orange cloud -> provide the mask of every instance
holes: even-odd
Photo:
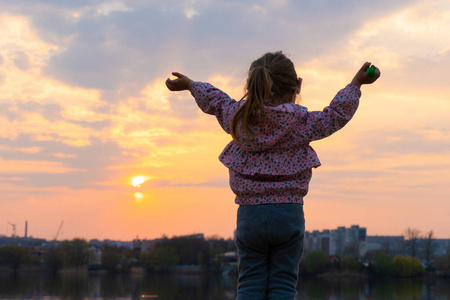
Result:
[[[41,173],[64,173],[76,171],[84,171],[83,169],[73,168],[64,167],[61,163],[48,161],[29,161],[7,160],[2,160],[0,157],[1,174],[18,174]]]

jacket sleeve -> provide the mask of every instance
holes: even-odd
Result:
[[[307,139],[311,141],[324,138],[332,134],[345,126],[353,116],[357,109],[359,104],[359,99],[361,95],[360,89],[354,85],[350,84],[338,92],[331,102],[329,106],[325,107],[322,111],[313,111],[307,113],[306,129],[307,131]]]
[[[191,86],[191,93],[200,109],[206,114],[215,115],[219,123],[225,132],[230,133],[231,122],[235,112],[239,106],[239,102],[232,99],[225,93],[208,83],[196,82]]]

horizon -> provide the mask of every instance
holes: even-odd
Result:
[[[348,226],[338,226],[334,228],[312,229],[305,230],[305,233],[311,233],[315,231],[323,232],[324,231],[331,231],[339,229],[341,227],[348,229],[354,226],[357,226],[361,229],[366,229],[366,236],[405,236],[407,235],[406,231],[409,229],[418,230],[419,238],[420,239],[429,237],[424,235],[430,233],[422,231],[418,228],[407,228],[402,232],[398,234],[388,235],[372,234],[368,234],[369,230],[367,227],[361,226],[357,224],[355,224]],[[7,238],[25,238],[40,239],[61,241],[65,240],[69,240],[78,238],[83,239],[88,241],[93,240],[106,240],[117,241],[119,240],[115,239],[106,238],[100,239],[95,237],[88,239],[81,236],[75,236],[69,239],[63,239],[63,226],[61,224],[57,233],[59,237],[60,234],[62,238],[56,239],[53,237],[49,239],[45,238],[37,237],[28,234],[28,230],[26,237],[25,234],[22,236],[17,234],[13,237],[12,233],[8,235],[8,229],[4,235],[0,233],[0,237]],[[127,238],[129,239],[121,240],[118,241],[126,241],[143,240],[153,240],[163,238],[173,238],[190,236],[199,235],[199,234],[203,235],[205,239],[213,238],[226,239],[234,239],[233,235],[227,237],[216,234],[206,235],[202,232],[195,232],[179,235],[175,235],[169,236],[163,233],[157,237],[148,238],[146,237],[144,238],[137,236],[133,239]],[[445,238],[437,237],[433,234],[433,239],[450,239],[450,238]]]
[[[361,224],[380,235],[398,235],[409,227],[426,232],[432,230],[437,238],[450,238],[450,118],[450,88],[446,74],[450,68],[450,1],[401,0],[397,1],[308,1],[268,0],[253,2],[204,0],[184,2],[172,0],[163,2],[133,1],[10,1],[0,0],[0,138],[0,224],[7,224],[0,233],[11,232],[14,223],[18,232],[23,232],[25,220],[29,223],[29,234],[51,239],[64,220],[62,235],[69,239],[78,236],[117,239],[133,236],[183,235],[201,231],[207,236],[215,234],[230,238],[235,228],[237,206],[228,184],[228,171],[218,160],[218,156],[231,139],[220,127],[214,117],[202,113],[188,92],[170,93],[164,83],[174,70],[198,81],[209,82],[236,99],[241,99],[247,71],[251,62],[266,52],[281,50],[291,59],[303,81],[301,94],[297,102],[311,110],[320,110],[327,106],[337,92],[347,84],[366,60],[380,68],[382,76],[375,84],[363,86],[359,107],[353,119],[341,130],[328,138],[311,143],[323,165],[314,170],[304,207],[307,231]]]

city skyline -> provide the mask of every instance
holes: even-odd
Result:
[[[347,255],[366,257],[367,254],[379,251],[383,251],[393,257],[399,254],[408,254],[410,250],[415,252],[421,259],[426,259],[426,246],[431,247],[433,255],[440,257],[444,257],[449,254],[450,244],[450,239],[442,239],[434,237],[432,232],[421,233],[417,228],[410,228],[401,235],[373,235],[367,234],[367,228],[357,225],[353,225],[347,228],[342,226],[335,228],[330,228],[319,230],[305,231],[304,240],[304,247],[306,251],[313,250],[320,250],[331,256],[343,257]],[[98,249],[107,244],[115,247],[133,249],[139,248],[142,252],[153,247],[158,243],[166,239],[189,238],[208,240],[218,240],[223,239],[234,244],[234,239],[230,237],[226,238],[215,235],[209,236],[205,236],[202,232],[193,234],[172,236],[163,236],[156,238],[144,238],[136,237],[132,239],[118,240],[93,238],[88,240],[81,238]],[[7,237],[0,235],[0,246],[11,245],[18,245],[24,247],[59,247],[61,243],[68,240],[62,238],[58,239],[58,235],[62,227],[62,222],[54,239],[48,240],[37,237],[26,237],[26,231],[24,237],[18,236]],[[411,240],[416,240],[412,244]],[[413,251],[411,247],[415,247]]]
[[[198,81],[208,81],[236,99],[241,99],[247,70],[252,61],[268,51],[281,50],[289,56],[303,80],[302,92],[297,102],[313,110],[322,110],[367,60],[380,68],[382,76],[374,85],[364,86],[358,111],[346,127],[329,138],[312,143],[323,165],[314,170],[309,192],[305,199],[306,231],[362,224],[378,235],[398,235],[410,226],[425,232],[433,230],[437,238],[450,238],[449,198],[450,150],[450,88],[446,74],[450,68],[450,1],[401,0],[397,1],[306,1],[268,0],[255,2],[202,0],[190,1],[72,1],[42,0],[0,1],[0,225],[0,234],[10,233],[15,223],[17,232],[24,232],[25,220],[29,223],[28,234],[52,239],[63,221],[62,235],[68,239],[75,237],[121,239],[133,236],[153,238],[202,232],[206,235],[232,236],[235,228],[237,206],[228,184],[228,171],[218,160],[219,153],[231,139],[220,127],[214,117],[202,113],[188,92],[170,93],[164,83],[173,71],[179,71]]]
[[[412,230],[416,232],[419,239],[424,238],[428,238],[429,231],[425,232],[416,227],[409,227],[398,234],[390,235],[368,234],[368,228],[357,224],[352,224],[347,227],[345,226],[337,226],[332,228],[312,229],[305,229],[305,235],[309,235],[317,233],[321,234],[342,229],[351,229],[355,228],[364,230],[364,235],[367,236],[381,236],[379,237],[388,236],[394,237],[407,236],[408,234],[408,230]],[[17,224],[8,222],[6,234],[0,234],[0,237],[15,238],[34,238],[39,239],[44,238],[35,236],[29,234],[28,229],[28,221],[25,221],[23,236],[17,229]],[[174,237],[187,236],[201,235],[205,238],[213,237],[224,238],[224,239],[233,238],[233,236],[222,236],[213,233],[207,237],[203,232],[194,232],[185,234],[169,236],[163,233],[159,236],[149,238],[152,239],[158,239],[164,237],[170,238]],[[64,222],[62,221],[59,225],[56,232],[50,239],[61,241],[62,240],[68,240],[64,236],[64,232],[63,228]],[[134,239],[147,239],[147,237],[134,236],[124,240],[130,241]],[[433,231],[432,238],[435,239],[442,239],[442,238],[436,237],[433,230],[430,231]],[[82,235],[73,238],[76,238],[86,239]],[[100,240],[95,237],[88,240]],[[106,237],[104,240],[112,240]],[[7,229],[11,227],[11,231]],[[444,238],[449,240],[450,238]]]

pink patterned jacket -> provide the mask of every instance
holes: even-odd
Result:
[[[236,197],[235,202],[240,205],[252,205],[282,203],[298,203],[303,204],[303,197],[307,194],[313,168],[320,166],[320,162],[316,153],[309,143],[326,137],[345,126],[355,113],[358,106],[361,93],[360,89],[351,84],[340,90],[328,106],[321,111],[315,111],[309,112],[306,107],[291,103],[284,104],[274,107],[265,106],[264,117],[250,126],[250,130],[256,134],[248,137],[243,130],[239,131],[240,142],[232,141],[225,147],[218,159],[229,169],[230,179],[230,186]],[[242,102],[231,99],[227,94],[207,83],[195,82],[191,88],[191,92],[201,110],[208,114],[215,115],[222,128],[230,134],[231,120]]]

